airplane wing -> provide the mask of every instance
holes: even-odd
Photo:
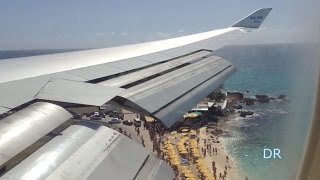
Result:
[[[98,107],[110,102],[137,112],[151,116],[160,121],[167,127],[172,126],[182,115],[219,86],[237,70],[229,61],[215,55],[216,50],[259,27],[271,10],[271,8],[264,8],[255,11],[230,27],[192,35],[157,41],[110,48],[106,48],[36,56],[0,60],[0,112],[2,119],[0,123],[0,168],[5,166],[5,164],[32,144],[70,118],[71,114],[65,110],[72,107],[85,106]],[[71,162],[77,163],[75,158],[68,164],[67,157],[63,156],[59,164],[73,169]],[[9,178],[26,175],[19,173],[6,173]],[[25,160],[10,171],[21,168],[27,164]],[[93,177],[97,171],[87,169],[89,174]],[[67,133],[78,133],[77,127]],[[82,135],[91,138],[98,138],[93,135]],[[78,152],[74,150],[65,152],[70,154]],[[106,158],[102,158],[104,162],[113,162]],[[61,174],[50,175],[55,179]],[[29,165],[33,166],[34,161],[29,160]],[[14,145],[7,145],[15,141]],[[80,148],[79,143],[87,143],[82,141],[77,144]],[[44,144],[44,148],[51,149]],[[65,141],[69,138],[64,135]],[[65,173],[62,168],[60,173]],[[26,159],[37,157],[31,156]]]

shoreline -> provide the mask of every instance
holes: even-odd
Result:
[[[225,139],[223,138],[221,138],[220,141],[222,145],[222,147],[225,152],[229,157],[229,159],[233,165],[234,176],[233,178],[237,180],[237,179],[241,178],[245,179],[246,175],[248,178],[248,174],[247,176],[246,173],[242,170],[241,169],[239,163],[233,156],[229,151],[228,153],[227,143]]]
[[[209,134],[210,130],[209,128],[208,133],[206,131],[206,127],[201,127],[203,128],[200,128],[199,138],[203,140],[199,143],[203,148],[204,144],[204,140],[202,139],[208,139],[206,140],[213,139],[219,141],[219,143],[215,142],[210,142],[211,145],[218,150],[217,155],[211,155],[204,157],[207,164],[207,166],[211,166],[212,161],[214,161],[216,165],[217,171],[217,179],[219,180],[219,176],[220,172],[223,176],[225,169],[226,166],[227,168],[226,173],[227,171],[226,179],[234,180],[243,179],[245,179],[245,175],[243,178],[242,177],[244,173],[240,172],[239,165],[235,160],[233,156],[227,151],[226,142],[218,135],[214,135],[210,133]],[[226,156],[228,156],[228,161],[227,163]],[[212,169],[209,170],[213,173]]]

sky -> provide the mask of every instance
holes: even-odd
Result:
[[[13,0],[0,0],[0,49],[50,49],[95,48],[109,47],[164,39],[208,31],[215,29],[227,27],[258,8],[270,7],[274,9],[260,29],[235,42],[235,44],[254,44],[277,43],[306,42],[319,41],[320,27],[319,14],[317,11],[320,4],[312,0],[303,1],[295,0],[231,0],[227,1],[219,0],[163,0],[159,1],[141,0],[131,0],[103,1],[93,0],[89,1],[75,0],[62,1],[34,0],[23,1]]]

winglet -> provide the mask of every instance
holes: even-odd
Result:
[[[262,8],[264,9],[259,9],[255,11],[249,15],[245,17],[230,27],[237,27],[254,28],[259,28],[262,23],[265,19],[272,9],[273,8]]]

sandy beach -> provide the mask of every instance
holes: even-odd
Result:
[[[214,162],[216,169],[216,180],[223,180],[222,176],[226,173],[225,180],[245,180],[245,176],[241,175],[238,167],[233,157],[229,154],[227,152],[225,144],[219,133],[215,133],[215,131],[220,131],[224,127],[223,123],[218,123],[211,127],[202,127],[196,130],[196,135],[195,133],[194,139],[198,140],[198,147],[200,154],[200,159],[203,159],[206,164],[207,169],[213,177],[214,176],[213,163]],[[166,151],[163,145],[161,147],[161,152],[159,155],[153,148],[153,142],[150,138],[149,130],[142,127],[141,126],[139,136],[133,126],[122,126],[121,124],[122,129],[135,141],[141,144],[143,139],[145,148],[159,156],[159,158],[163,158],[170,165],[175,169],[177,168],[170,163],[170,158],[166,154]],[[177,155],[179,156],[179,152],[177,148],[177,143],[184,137],[190,138],[185,142],[187,151],[191,154],[191,158],[189,161],[188,165],[182,165],[187,167],[196,177],[196,179],[200,179],[200,173],[195,162],[192,161],[192,155],[190,147],[190,139],[192,133],[179,133],[175,131],[165,133],[163,137],[157,135],[157,139],[161,139],[162,143],[167,139],[170,139]],[[180,171],[176,170],[177,175],[177,179],[185,179]],[[134,113],[126,113],[126,118],[132,118],[136,116]],[[213,149],[217,149],[217,153],[213,153]],[[204,149],[206,153],[204,157]],[[221,178],[219,177],[221,172]],[[163,157],[162,154],[165,154]]]
[[[208,132],[206,132],[206,127],[204,127],[200,129],[199,136],[200,140],[199,143],[200,147],[205,147],[204,140],[206,140],[206,144],[210,144],[211,145],[211,149],[213,148],[217,148],[217,154],[210,153],[209,154],[207,149],[207,151],[205,159],[206,162],[208,167],[211,167],[212,167],[212,163],[214,160],[217,171],[217,179],[223,179],[219,177],[221,172],[221,175],[224,175],[224,171],[226,171],[226,178],[224,179],[236,180],[241,179],[245,179],[245,177],[241,178],[240,173],[236,163],[235,162],[233,158],[230,154],[227,153],[225,145],[223,141],[217,136],[213,135]],[[209,169],[213,174],[213,172],[212,168]],[[228,155],[228,159],[227,161],[227,157]]]

